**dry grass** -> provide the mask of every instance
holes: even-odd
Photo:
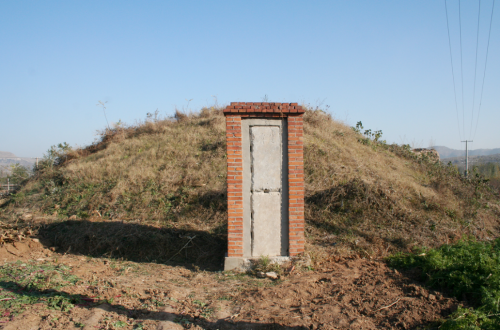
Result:
[[[435,160],[413,154],[409,148],[370,141],[347,126],[335,121],[320,111],[308,111],[305,116],[306,216],[308,225],[309,244],[322,247],[316,253],[341,255],[357,253],[363,256],[383,256],[396,251],[411,249],[415,245],[437,246],[457,239],[466,233],[481,238],[498,236],[499,213],[486,207],[488,199],[498,205],[498,198],[480,179],[466,180],[460,177],[454,167],[445,167]]]
[[[451,167],[447,167],[425,156],[416,156],[408,148],[371,141],[320,110],[308,110],[304,117],[306,192],[306,236],[310,253],[319,261],[323,257],[358,254],[365,256],[383,256],[391,252],[410,249],[415,245],[435,246],[455,240],[466,233],[482,239],[499,236],[500,199],[479,179],[465,180]],[[13,220],[28,211],[63,220],[72,216],[89,221],[80,221],[81,230],[72,230],[73,235],[88,231],[90,221],[117,220],[162,228],[213,235],[221,247],[213,250],[220,252],[224,245],[227,215],[226,194],[225,121],[220,108],[207,108],[196,114],[176,113],[175,118],[151,119],[133,126],[104,131],[100,143],[69,153],[65,162],[54,168],[47,168],[24,186],[1,210],[4,217]],[[114,238],[105,234],[95,236],[110,241],[103,246],[124,246],[122,233]],[[172,245],[163,249],[161,260],[167,260],[184,240],[172,240]],[[69,246],[72,238],[50,235],[57,244]]]
[[[47,214],[57,213],[62,219],[75,215],[84,219],[98,214],[107,219],[134,220],[149,222],[154,221],[162,225],[172,225],[171,221],[179,221],[192,205],[197,205],[200,199],[224,193],[225,185],[225,129],[224,118],[215,110],[206,109],[202,114],[178,120],[166,119],[155,121],[146,121],[135,126],[103,132],[102,142],[82,150],[77,150],[70,153],[66,162],[57,168],[47,169],[24,187],[23,191],[27,196],[24,201],[29,203],[31,208],[38,209]],[[195,217],[188,217],[193,228],[205,230],[203,224],[215,217],[219,218],[216,213],[224,208],[219,205],[208,205],[204,204],[214,212],[203,212]],[[29,193],[42,194],[34,196]]]

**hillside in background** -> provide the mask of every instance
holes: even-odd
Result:
[[[477,173],[481,175],[486,179],[489,180],[489,184],[495,189],[500,191],[500,154],[492,154],[494,155],[480,156],[469,156],[468,160],[469,162],[469,171],[474,175]],[[460,173],[464,173],[466,165],[465,157],[464,156],[460,157],[441,159],[444,165],[450,163],[456,167]]]
[[[459,150],[453,149],[443,146],[433,146],[431,148],[436,150],[439,154],[441,159],[444,159],[458,157],[465,157],[465,150]],[[500,148],[496,148],[494,149],[469,149],[469,156],[485,156],[497,154],[500,154]]]
[[[136,125],[103,131],[101,141],[85,148],[62,153],[56,165],[48,162],[15,194],[1,202],[0,217],[7,223],[28,223],[33,226],[40,226],[40,234],[61,249],[93,255],[105,255],[134,260],[146,260],[207,263],[219,268],[226,248],[227,219],[225,119],[220,109],[206,108],[197,114],[177,114],[175,118],[148,120]],[[482,240],[499,236],[500,203],[498,195],[479,177],[464,179],[454,166],[447,166],[429,156],[414,154],[409,146],[388,145],[366,131],[368,136],[334,120],[321,110],[307,110],[304,116],[305,203],[307,251],[316,260],[339,256],[359,255],[369,257],[378,257],[424,245],[434,247],[455,241],[464,235],[470,235]]]
[[[13,153],[9,152],[0,151],[0,158],[14,158],[16,157]]]
[[[21,157],[17,157],[14,153],[8,152],[0,151],[0,176],[10,175],[10,171],[11,165],[18,164],[22,166],[26,167],[31,170],[36,161],[35,159],[31,158]]]
[[[472,169],[472,166],[490,163],[495,163],[500,164],[500,154],[492,154],[494,155],[482,156],[469,156],[469,165]],[[457,157],[447,158],[442,162],[448,163],[446,162],[450,162],[455,165],[456,165],[460,168],[464,168],[465,166],[465,157],[463,156],[461,157]]]

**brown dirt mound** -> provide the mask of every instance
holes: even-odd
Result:
[[[39,253],[51,252],[41,244],[38,239],[29,239],[29,238],[19,242],[14,242],[10,244],[5,244],[0,247],[0,261],[3,262],[17,261],[23,258],[32,259]]]
[[[241,297],[241,319],[245,321],[272,321],[289,326],[313,329],[403,329],[413,328],[439,319],[455,310],[457,304],[454,299],[445,298],[442,294],[428,291],[417,283],[396,271],[391,270],[383,262],[358,259],[333,264],[333,269],[320,272],[309,272],[292,277],[287,281],[271,290],[261,288],[243,293]]]

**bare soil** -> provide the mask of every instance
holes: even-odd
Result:
[[[72,268],[71,272],[82,280],[77,285],[67,286],[61,289],[68,294],[81,297],[84,302],[66,312],[50,309],[44,304],[27,305],[23,313],[14,317],[0,310],[0,329],[138,329],[380,329],[416,329],[428,326],[456,309],[458,302],[438,292],[429,291],[409,275],[390,269],[382,260],[356,259],[332,259],[325,261],[314,270],[308,270],[298,267],[290,268],[279,280],[261,279],[250,275],[198,270],[194,268],[161,264],[124,261],[51,251],[50,247],[28,238],[22,242],[3,245],[0,249],[0,260],[1,264],[14,261],[63,264]]]

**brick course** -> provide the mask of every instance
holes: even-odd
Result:
[[[227,162],[228,222],[228,257],[243,257],[243,174],[242,161],[243,157],[242,148],[242,129],[241,122],[242,118],[286,118],[288,133],[288,170],[289,192],[289,255],[293,256],[304,252],[304,177],[303,154],[303,117],[304,109],[296,103],[241,102],[233,102],[223,111],[226,118]]]

